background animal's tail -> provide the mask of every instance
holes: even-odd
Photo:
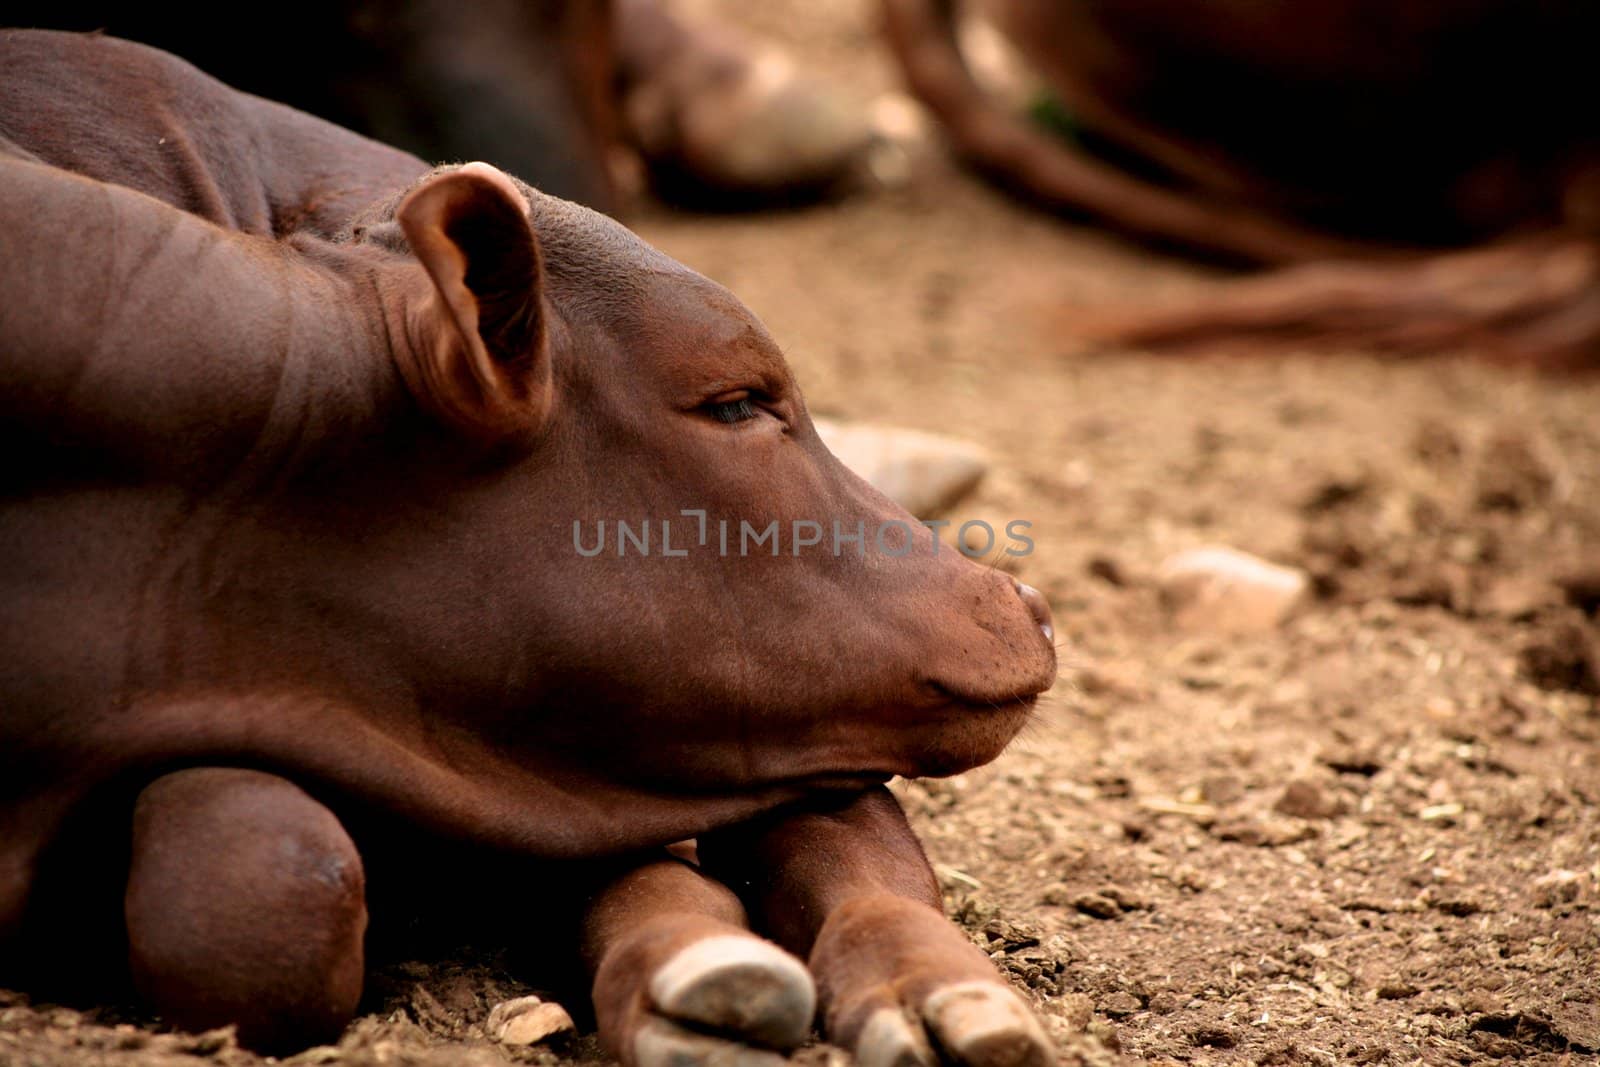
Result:
[[[1256,338],[1315,343],[1358,344],[1397,352],[1470,351],[1551,368],[1600,367],[1600,243],[1554,232],[1509,240],[1490,247],[1402,261],[1365,262],[1337,261],[1292,267],[1253,278],[1219,284],[1175,307],[1093,310],[1073,317],[1071,332],[1091,339],[1156,348],[1212,346]]]
[[[1285,270],[1222,285],[1182,306],[1075,315],[1073,332],[1098,339],[1157,347],[1175,347],[1257,337],[1348,342],[1401,350],[1473,348],[1551,366],[1600,366],[1600,245],[1584,238],[1553,233],[1513,239],[1487,249],[1398,258],[1393,248],[1340,240],[1248,208],[1153,184],[1079,152],[1001,106],[975,82],[956,40],[957,0],[883,0],[886,33],[914,93],[939,120],[955,148],[967,161],[1001,183],[1057,209],[1094,217],[1148,241]]]

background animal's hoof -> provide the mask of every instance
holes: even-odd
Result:
[[[772,943],[745,936],[718,936],[699,939],[677,953],[655,972],[648,991],[656,1012],[669,1017],[724,1032],[758,1044],[785,1050],[801,1045],[809,1033],[816,1008],[816,993],[810,973],[800,961]]]
[[[781,1054],[690,1030],[662,1018],[656,1017],[645,1020],[634,1036],[632,1061],[635,1067],[783,1067],[787,1060]]]
[[[1016,995],[1000,984],[982,981],[969,981],[941,988],[925,999],[922,1016],[932,1037],[947,1061],[969,1067],[1046,1067],[1054,1061],[1053,1045],[1031,1012]]]

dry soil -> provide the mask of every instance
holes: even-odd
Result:
[[[990,447],[997,468],[956,516],[1031,520],[1038,548],[1019,568],[1054,604],[1066,670],[1031,730],[996,764],[952,780],[905,784],[899,789],[942,877],[950,911],[1038,1004],[1072,1062],[1345,1063],[1592,1062],[1600,1052],[1600,628],[1600,379],[1543,378],[1452,352],[1397,363],[1355,350],[1176,358],[1080,347],[1063,335],[1073,309],[1105,300],[1156,300],[1197,283],[1202,270],[1013,204],[930,151],[913,154],[903,186],[804,212],[710,219],[648,208],[633,221],[645,237],[739,293],[785,347],[815,412],[958,434]],[[352,1065],[594,1061],[600,1054],[586,1037],[558,1052],[508,1049],[483,1039],[486,1008],[526,988],[494,964],[426,959],[383,973],[344,1042],[295,1061]],[[1231,545],[1311,572],[1316,596],[1279,630],[1246,637],[1175,629],[1153,579],[1170,552],[1210,542]],[[80,1014],[0,992],[0,1064],[102,1063],[136,1067],[259,1063],[221,1034],[187,1037],[113,1009]],[[723,16],[777,37],[863,99],[896,85],[866,3],[722,3]],[[821,1046],[800,1054],[813,1064],[843,1055]]]

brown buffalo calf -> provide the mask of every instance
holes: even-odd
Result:
[[[958,1064],[1039,1063],[1050,1054],[1035,1023],[938,915],[926,863],[890,801],[869,789],[894,775],[949,774],[992,760],[1016,733],[1056,673],[1048,610],[1039,594],[948,550],[826,452],[778,347],[737,299],[598,215],[536,192],[485,163],[439,168],[217,83],[166,54],[110,38],[0,31],[0,438],[6,446],[0,525],[0,978],[34,987],[54,976],[80,997],[98,974],[126,975],[162,1016],[192,1027],[234,1022],[251,1045],[280,1049],[330,1037],[350,1016],[361,988],[365,949],[407,895],[430,904],[459,877],[515,898],[552,882],[607,881],[585,924],[605,1038],[630,1062],[653,1065],[799,1041],[811,1016],[812,977],[776,946],[751,939],[739,903],[697,870],[654,862],[657,849],[700,836],[713,877],[776,879],[749,899],[753,922],[811,958],[831,1032],[879,1063],[881,1047],[927,1058],[924,1031]],[[587,551],[577,533],[626,523],[655,550]],[[831,522],[844,531],[897,529],[890,552],[800,536]],[[791,816],[744,830],[756,867],[717,847],[717,833],[794,804]],[[818,795],[861,796],[839,816],[814,814]],[[794,926],[791,899],[821,923]]]

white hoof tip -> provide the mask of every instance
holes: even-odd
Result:
[[[810,1031],[817,1002],[811,974],[799,960],[771,943],[752,937],[729,935],[704,938],[684,948],[654,973],[648,990],[655,1009],[663,1015],[702,1026],[772,1048],[791,1049],[803,1043]]]
[[[999,984],[977,981],[947,986],[928,997],[923,1006],[924,1021],[947,1061],[967,1067],[1048,1067],[1055,1059],[1053,1046],[1038,1021],[1018,997]]]
[[[633,1040],[633,1067],[783,1067],[787,1062],[783,1055],[764,1049],[759,1049],[721,1038],[688,1030],[664,1019],[650,1018],[641,1025]]]
[[[900,1009],[884,1008],[876,1011],[868,1018],[856,1041],[855,1056],[858,1067],[936,1067],[937,1059],[929,1046],[920,1023],[912,1023]]]

